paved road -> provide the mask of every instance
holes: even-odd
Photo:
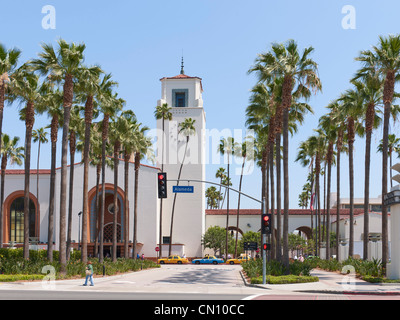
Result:
[[[189,265],[164,265],[159,268],[116,276],[95,278],[95,287],[83,287],[83,279],[55,281],[49,285],[41,282],[0,283],[0,299],[6,299],[67,300],[71,299],[88,300],[158,300],[169,301],[194,300],[290,300],[386,300],[392,299],[400,300],[400,284],[385,285],[370,284],[355,278],[347,283],[346,276],[314,269],[313,274],[319,277],[320,281],[316,283],[281,285],[266,285],[257,287],[245,285],[240,273],[241,267],[237,265]]]
[[[249,287],[245,285],[239,272],[242,268],[238,265],[189,265],[164,265],[159,268],[110,277],[98,277],[94,279],[95,287],[82,286],[84,280],[60,280],[48,285],[41,282],[0,283],[0,299],[98,299],[173,300],[193,300],[197,299],[218,300],[238,300],[265,292],[265,289]]]

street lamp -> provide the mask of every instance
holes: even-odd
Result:
[[[80,235],[81,231],[80,224],[82,212],[81,210],[78,214],[79,225],[78,232],[78,250],[80,250],[81,244],[81,239]]]

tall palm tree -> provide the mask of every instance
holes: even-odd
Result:
[[[220,179],[220,183],[221,185],[223,179],[226,175],[226,173],[225,168],[221,167],[217,170],[217,171],[215,175],[216,178],[219,179]],[[220,210],[220,201],[221,199],[222,201],[222,196],[220,200],[218,200],[217,201],[218,207]],[[220,187],[219,192],[221,193],[222,186],[220,185]]]
[[[284,214],[283,237],[283,248],[284,254],[283,261],[287,268],[289,264],[288,235],[288,220],[289,198],[288,150],[289,114],[289,110],[292,105],[293,90],[302,92],[303,97],[308,98],[311,94],[311,90],[316,92],[321,90],[321,82],[318,75],[318,67],[316,62],[310,58],[310,54],[315,50],[311,47],[306,48],[300,55],[297,44],[294,40],[289,40],[283,44],[273,44],[270,52],[264,54],[260,54],[256,62],[259,67],[259,80],[265,80],[271,78],[271,76],[283,78],[281,101],[282,112],[283,116],[282,120],[283,134],[283,157],[284,189]]]
[[[48,239],[47,258],[51,263],[53,260],[53,251],[54,229],[54,216],[55,194],[56,166],[57,143],[58,137],[58,131],[63,115],[62,105],[63,101],[63,94],[59,89],[54,87],[54,83],[50,82],[44,82],[41,88],[42,92],[43,103],[39,104],[37,109],[39,114],[47,113],[51,120],[50,129],[51,151],[51,163],[50,178],[49,201],[48,228]]]
[[[363,65],[361,72],[371,70],[376,70],[380,76],[384,79],[383,96],[384,111],[383,130],[382,174],[382,262],[385,267],[388,260],[388,214],[387,207],[383,200],[388,188],[388,146],[389,124],[391,110],[394,94],[395,83],[399,80],[400,64],[400,35],[389,35],[386,37],[380,36],[379,41],[377,46],[373,46],[372,50],[362,51],[360,55],[356,60],[360,61]]]
[[[36,189],[36,196],[39,202],[39,168],[40,154],[40,150],[41,144],[47,143],[48,141],[47,137],[48,133],[44,130],[45,128],[41,127],[43,128],[38,128],[37,130],[33,130],[33,135],[32,133],[33,141],[34,143],[38,142],[38,147],[37,166],[37,170]],[[39,230],[37,228],[36,234],[39,234]],[[40,213],[36,216],[40,217]]]
[[[190,136],[195,134],[196,133],[194,124],[195,120],[191,118],[185,118],[183,122],[179,123],[178,128],[179,126],[179,134],[183,134],[186,138],[185,147],[183,158],[181,162],[180,168],[178,173],[177,184],[178,186],[180,180],[182,171],[186,156]],[[172,247],[173,231],[173,227],[175,208],[177,193],[175,193],[174,196],[172,207],[171,218],[170,231],[169,254],[170,255],[171,255]]]
[[[244,142],[242,144],[238,145],[238,150],[235,150],[235,155],[242,158],[241,175],[240,174],[239,187],[239,191],[240,193],[242,189],[242,183],[244,171],[246,160],[253,160],[254,153],[250,151],[254,149],[254,136],[253,139],[249,138]],[[234,256],[237,257],[238,233],[239,227],[240,205],[241,195],[239,192],[238,196],[237,220],[236,228],[235,249]]]
[[[125,102],[122,98],[118,98],[117,93],[112,93],[112,88],[105,86],[100,89],[101,92],[99,96],[100,108],[103,114],[102,127],[102,189],[101,208],[99,228],[100,228],[100,237],[99,260],[102,264],[104,257],[104,237],[103,237],[105,205],[105,181],[106,159],[106,152],[107,144],[109,133],[109,120],[111,116],[115,115],[118,111],[122,110],[123,106]]]
[[[362,128],[360,121],[360,117],[362,117],[363,97],[358,93],[357,88],[346,90],[346,92],[338,99],[343,102],[340,106],[342,114],[346,114],[347,138],[349,154],[349,173],[350,205],[349,238],[349,256],[352,257],[354,253],[354,158],[353,154],[354,148],[354,143],[356,134],[359,133]]]
[[[77,148],[76,149],[77,142],[83,134],[83,120],[80,116],[80,114],[82,107],[77,105],[74,105],[71,111],[70,121],[69,126],[69,141],[70,163],[70,167],[69,190],[69,196],[67,224],[67,233],[66,256],[67,261],[70,259],[70,255],[72,239],[72,221],[74,192],[74,182],[75,160],[75,155]]]
[[[1,163],[1,186],[0,209],[0,249],[3,245],[3,208],[4,198],[5,182],[5,178],[7,163],[21,165],[23,161],[24,157],[24,147],[18,147],[19,137],[10,138],[10,136],[6,134],[2,134],[1,150],[1,154],[2,158]]]
[[[162,133],[161,162],[161,170],[163,173],[164,169],[164,151],[165,129],[165,121],[171,121],[172,119],[172,113],[170,112],[171,108],[166,103],[159,106],[157,106],[155,110],[154,115],[157,120],[162,120]],[[159,256],[161,259],[162,255],[162,226],[163,204],[163,200],[161,197],[160,201],[160,205],[159,234]],[[159,149],[157,152],[159,153]]]
[[[87,238],[88,216],[89,212],[88,207],[88,190],[89,168],[89,156],[90,144],[91,126],[93,118],[93,110],[96,96],[99,92],[100,88],[100,80],[99,76],[103,72],[99,66],[90,67],[82,68],[79,74],[79,80],[77,90],[79,93],[78,98],[85,103],[85,113],[84,120],[85,124],[84,135],[85,142],[84,143],[83,158],[84,166],[83,189],[82,223],[82,245],[81,258],[83,263],[87,263],[87,246],[88,236]]]
[[[24,259],[29,259],[29,238],[31,234],[35,234],[34,230],[30,230],[29,225],[29,212],[30,190],[30,164],[31,152],[32,132],[35,119],[35,104],[39,102],[41,98],[39,90],[39,77],[31,72],[28,71],[27,65],[23,65],[16,71],[15,78],[10,89],[11,93],[10,98],[11,101],[18,101],[25,106],[20,111],[21,119],[25,120],[26,131],[25,138],[25,145],[24,149],[25,153],[25,172],[24,195]],[[40,223],[37,220],[36,223]]]
[[[327,141],[327,151],[326,155],[327,171],[327,195],[326,218],[326,225],[325,229],[326,235],[326,260],[330,260],[330,204],[331,182],[331,175],[334,153],[334,145],[336,138],[336,124],[334,120],[334,116],[332,114],[328,114],[323,116],[319,118],[319,125],[321,132],[325,137]]]
[[[132,110],[124,110],[121,114],[121,122],[123,119],[123,126],[120,127],[121,150],[123,154],[124,164],[124,205],[125,209],[124,216],[124,254],[125,258],[129,258],[129,227],[128,210],[129,188],[129,170],[130,162],[131,158],[134,153],[134,138],[135,130],[137,127],[137,120],[135,115]],[[135,257],[136,251],[135,246],[133,250],[135,252],[132,257]]]
[[[35,59],[30,62],[34,70],[36,70],[42,75],[50,75],[60,82],[63,82],[63,110],[64,108],[63,119],[62,149],[61,162],[60,201],[60,235],[59,239],[61,272],[62,274],[66,272],[66,234],[67,184],[67,168],[68,140],[70,113],[72,106],[74,95],[74,82],[79,74],[84,57],[85,44],[68,43],[61,38],[57,43],[58,45],[56,52],[51,44],[42,44],[42,51],[39,55],[39,59]]]
[[[132,256],[136,258],[137,234],[138,226],[137,220],[138,214],[138,204],[139,182],[139,176],[140,164],[141,160],[145,157],[152,162],[154,157],[151,142],[151,138],[146,136],[146,132],[150,129],[146,126],[144,126],[140,123],[134,125],[133,134],[134,163],[135,176],[134,187],[134,215],[133,224],[134,222],[133,231],[133,245],[134,247]]]
[[[229,184],[230,180],[230,157],[234,155],[238,145],[237,142],[235,142],[233,137],[226,137],[228,138],[223,138],[220,140],[219,151],[221,155],[226,155],[227,157],[227,181]],[[226,236],[225,251],[226,249],[225,256],[227,260],[228,254],[228,236],[229,232],[228,227],[229,229],[229,188],[227,188],[227,207],[226,228]]]
[[[6,90],[8,85],[13,78],[13,74],[17,67],[18,61],[21,55],[21,51],[16,48],[6,50],[8,49],[4,45],[0,43],[0,136],[1,138],[2,130],[3,115],[6,96]]]
[[[376,129],[380,122],[381,118],[377,116],[376,108],[382,100],[382,96],[383,82],[377,73],[375,68],[370,70],[356,73],[356,76],[351,81],[358,89],[359,94],[361,94],[364,100],[364,123],[366,139],[365,164],[364,195],[364,228],[363,251],[363,259],[368,261],[369,224],[369,206],[370,172],[371,144],[372,133],[373,129]]]

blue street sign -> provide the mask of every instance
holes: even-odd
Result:
[[[194,193],[194,186],[173,186],[173,193]]]

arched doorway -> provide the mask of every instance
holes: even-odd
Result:
[[[105,257],[111,255],[111,252],[113,237],[114,217],[117,213],[117,256],[123,255],[123,241],[125,233],[125,226],[129,225],[129,221],[125,216],[127,213],[124,202],[124,193],[121,188],[118,188],[117,195],[117,210],[114,210],[114,186],[111,184],[106,184],[105,195],[104,226],[104,232],[103,236],[104,242],[104,251],[103,253]],[[96,240],[96,235],[98,242],[100,239],[99,222],[101,210],[102,191],[100,186],[99,195],[98,193],[99,205],[97,212],[96,209],[96,187],[89,191],[88,195],[90,212],[89,215],[89,229],[90,227],[89,236],[90,242],[87,250],[92,254],[94,253],[94,244]]]
[[[3,209],[4,207],[3,223],[3,240],[5,243],[9,242],[20,243],[24,243],[24,191],[20,190],[22,191],[17,191],[9,195],[4,202]],[[39,237],[39,233],[37,221],[38,221],[38,216],[37,203],[36,198],[32,195],[30,195],[29,206],[29,237]]]

